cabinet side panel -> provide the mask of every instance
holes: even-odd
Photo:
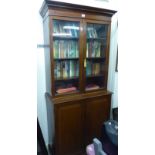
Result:
[[[46,93],[47,91],[50,95],[51,93],[51,68],[50,51],[50,40],[49,21],[49,17],[47,17],[43,22],[44,39],[44,49],[45,65],[45,72],[46,88]],[[51,145],[52,146],[54,138],[55,133],[54,116],[54,109],[53,104],[49,98],[46,98],[46,103],[47,115],[48,125],[48,129],[49,145]]]
[[[50,46],[50,41],[49,26],[49,18],[46,18],[46,21],[45,19],[43,24],[44,30],[44,41],[45,49],[44,47],[45,62],[45,68],[46,84],[46,92],[50,93],[51,95],[51,69],[50,54],[50,49],[49,44]]]
[[[46,104],[47,114],[48,128],[48,132],[49,142],[49,146],[50,144],[51,148],[54,143],[55,129],[54,114],[54,105],[52,101],[47,96],[46,99]]]

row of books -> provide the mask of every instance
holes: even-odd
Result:
[[[55,64],[55,68],[54,72],[56,80],[57,79],[61,78],[65,78],[78,77],[79,75],[79,63],[76,62],[78,61],[68,60],[66,61],[60,61],[62,62],[56,61]]]
[[[70,40],[72,41],[62,40],[55,40],[54,43],[54,50],[53,48],[54,52],[54,58],[75,58],[79,57],[79,54],[78,43],[79,42],[75,41]]]
[[[61,22],[56,22],[55,20],[54,25],[53,32],[53,36],[58,36],[73,37],[78,37],[79,35],[79,26],[78,28],[77,24],[73,23]]]
[[[101,72],[101,68],[100,63],[94,63],[90,61],[87,61],[86,72],[87,77],[88,76],[95,75],[99,75]]]
[[[101,42],[93,41],[94,42],[90,41],[92,42],[87,42],[87,43],[86,47],[87,45],[86,57],[100,57],[101,55]]]

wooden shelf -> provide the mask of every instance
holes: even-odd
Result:
[[[69,77],[63,78],[64,77],[60,78],[55,78],[55,81],[63,81],[74,80],[78,80],[80,78],[78,77]]]
[[[105,57],[86,57],[86,59],[91,60],[96,59],[101,60],[105,60]]]
[[[69,60],[79,60],[79,58],[54,58],[55,62],[56,61]]]
[[[53,36],[53,39],[56,40],[79,40],[79,37],[71,37],[59,36]]]
[[[106,37],[102,38],[87,38],[88,42],[90,40],[97,41],[106,40]]]
[[[88,78],[92,78],[99,77],[103,77],[105,75],[99,74],[97,75],[90,75],[85,77]]]

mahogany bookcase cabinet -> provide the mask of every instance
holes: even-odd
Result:
[[[46,0],[43,4],[40,10],[40,13],[43,18],[44,39],[45,49],[46,82],[47,91],[46,95],[51,99],[51,103],[54,108],[54,122],[55,134],[54,141],[55,155],[73,155],[82,154],[85,150],[86,145],[92,142],[93,137],[101,138],[101,127],[103,122],[109,119],[111,103],[111,92],[107,91],[107,82],[109,58],[110,31],[111,23],[111,17],[116,11],[85,6],[53,1]]]

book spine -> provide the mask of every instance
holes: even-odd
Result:
[[[57,46],[59,46],[58,42],[59,44],[59,41],[56,41],[56,58],[59,58],[59,47]]]
[[[67,72],[67,76],[70,77],[70,63],[71,62],[67,61],[67,67],[68,65],[67,70],[68,68]]]
[[[63,46],[64,58],[66,58],[66,41],[62,42],[64,43]]]
[[[78,78],[79,74],[79,63],[77,63],[76,75]]]
[[[63,62],[60,62],[60,76],[62,79],[63,75]]]
[[[54,58],[56,58],[56,42],[55,40],[53,49],[54,53]]]
[[[64,58],[64,42],[63,40],[61,46],[62,58]]]
[[[57,68],[58,70],[57,62],[55,62],[54,75],[54,76],[56,79],[58,75],[57,74]]]
[[[65,61],[65,70],[64,77],[67,78],[68,76],[68,72],[67,74],[68,68],[67,61]]]
[[[95,57],[95,44],[96,43],[92,42],[92,49],[91,47],[92,51],[91,57]]]
[[[92,57],[92,51],[93,45],[92,47],[92,42],[90,42],[90,48],[89,53],[90,51],[90,57]]]
[[[60,46],[60,42],[59,40],[58,45],[59,57],[60,59],[61,57],[61,50]]]
[[[87,41],[86,48],[86,56],[88,59],[88,43]]]
[[[57,62],[57,78],[60,78],[61,76],[61,66],[60,62]]]
[[[72,61],[70,59],[70,77],[72,77]]]
[[[102,56],[101,55],[101,43],[99,43],[98,48],[98,57]]]
[[[79,57],[78,44],[76,41],[76,57],[78,58]]]
[[[90,75],[94,74],[93,73],[93,64],[90,60]]]

